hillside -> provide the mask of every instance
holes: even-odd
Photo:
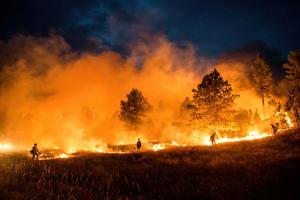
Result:
[[[300,132],[297,133],[262,139],[260,140],[221,144],[212,147],[208,146],[194,147],[135,154],[86,154],[75,158],[65,159],[49,160],[34,162],[22,154],[1,154],[0,159],[0,199],[299,199],[300,171]]]

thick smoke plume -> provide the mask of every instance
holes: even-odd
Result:
[[[247,66],[242,63],[220,63],[214,66],[208,65],[214,61],[196,56],[194,48],[190,44],[180,48],[161,35],[154,36],[150,39],[133,44],[129,55],[125,57],[116,52],[110,51],[105,51],[99,54],[83,53],[74,53],[62,37],[53,35],[46,38],[38,38],[23,36],[17,36],[7,42],[0,43],[2,57],[0,78],[1,82],[0,115],[1,120],[0,124],[2,139],[11,141],[19,146],[28,146],[36,142],[45,147],[74,148],[88,148],[102,144],[111,144],[134,143],[139,136],[144,141],[187,141],[192,140],[194,135],[185,131],[185,126],[180,117],[180,105],[185,97],[193,95],[191,91],[200,82],[202,77],[214,67],[218,68],[225,79],[232,83],[235,92],[241,95],[237,102],[238,106],[250,109],[260,108],[260,100],[256,95],[250,83],[250,79],[247,75]],[[153,111],[149,117],[149,122],[138,131],[129,131],[119,119],[120,100],[125,99],[131,88],[138,88],[148,100],[153,107]],[[182,124],[179,128],[178,123]]]

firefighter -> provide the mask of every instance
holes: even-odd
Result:
[[[41,154],[37,147],[37,143],[35,143],[30,152],[32,155],[32,160],[34,160],[36,158],[37,161],[39,158],[40,153]]]
[[[276,135],[279,133],[277,132],[279,128],[279,123],[275,123],[277,124],[271,124],[273,130],[273,134]]]
[[[142,144],[140,140],[140,138],[138,138],[138,140],[136,144],[137,151],[140,151]]]
[[[212,145],[216,144],[215,140],[216,136],[216,132],[214,131],[212,135],[210,136],[210,140]]]

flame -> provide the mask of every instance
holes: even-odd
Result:
[[[76,149],[72,148],[73,149],[69,149],[67,153],[70,154],[76,153],[78,151]]]
[[[63,153],[59,154],[56,158],[61,158],[62,159],[71,157],[69,155],[65,153]]]
[[[162,150],[165,149],[165,145],[161,144],[154,144],[152,147],[153,150],[156,151]]]
[[[249,132],[248,131],[248,135],[244,137],[239,137],[229,138],[226,136],[221,138],[217,138],[216,141],[216,143],[220,143],[233,142],[244,141],[248,140],[252,140],[259,139],[271,136],[273,135],[266,133],[262,133],[256,130],[254,130]],[[207,145],[211,145],[210,137],[209,136],[205,138],[204,144]]]
[[[291,119],[288,114],[287,112],[276,112],[276,116],[281,116],[279,115],[283,116],[283,117],[289,128],[293,128],[294,126]]]
[[[7,143],[3,143],[1,144],[0,142],[0,151],[7,151],[12,150],[13,146],[11,144]]]
[[[175,141],[172,141],[171,144],[173,146],[182,146],[180,144]]]
[[[287,123],[290,128],[294,126],[291,119],[290,118],[287,112],[285,112],[284,115],[284,119],[285,119]]]

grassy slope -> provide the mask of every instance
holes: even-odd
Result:
[[[70,159],[33,162],[23,155],[0,155],[0,199],[45,199],[49,198],[78,199],[133,199],[137,198],[144,199],[265,199],[299,199],[300,195],[300,139],[300,133],[256,141],[252,141],[228,144],[220,144],[214,147],[198,147],[139,154],[107,155],[87,155]]]

